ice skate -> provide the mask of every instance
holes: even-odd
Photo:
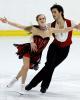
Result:
[[[17,80],[15,77],[6,87],[10,88],[12,85],[13,87],[13,85]]]

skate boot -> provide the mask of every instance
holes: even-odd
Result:
[[[15,77],[6,87],[10,88],[17,80]]]

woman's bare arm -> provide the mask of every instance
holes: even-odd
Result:
[[[6,23],[12,26],[14,26],[18,28],[23,29],[29,31],[31,30],[32,26],[27,26],[23,25],[10,21],[6,18],[4,17],[5,18],[0,18],[0,21],[4,23]]]

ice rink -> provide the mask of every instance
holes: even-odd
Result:
[[[27,95],[20,95],[14,91],[18,91],[20,87],[20,81],[16,83],[15,84],[12,88],[7,89],[6,86],[11,79],[15,76],[21,67],[22,65],[22,60],[19,60],[16,54],[15,55],[16,49],[13,45],[15,43],[22,43],[29,42],[29,37],[0,37],[0,100],[80,100],[80,37],[73,37],[73,44],[71,46],[69,54],[66,60],[56,68],[53,74],[52,80],[49,89],[48,88],[47,93],[43,94],[40,93],[40,84],[36,87],[30,91],[25,94]],[[30,81],[40,69],[43,67],[46,60],[46,55],[48,47],[51,41],[49,43],[43,52],[41,62],[39,66],[39,70],[38,71],[30,70],[29,69],[28,75],[26,80],[26,84],[28,84]]]

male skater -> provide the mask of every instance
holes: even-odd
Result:
[[[52,43],[50,44],[47,55],[47,60],[44,67],[43,67],[41,71],[39,71],[39,72],[31,81],[25,88],[25,90],[29,90],[28,91],[32,89],[32,88],[36,86],[41,82],[42,82],[41,85],[41,87],[40,92],[45,93],[49,86],[51,81],[52,75],[54,71],[55,68],[66,58],[69,52],[70,46],[72,42],[71,37],[72,39],[72,31],[66,33],[62,33],[54,34],[53,32],[54,39]],[[60,28],[64,28],[73,26],[72,23],[72,21],[64,18],[64,11],[62,6],[60,5],[54,4],[56,5],[54,5],[50,8],[54,19],[55,19],[55,21],[51,23],[51,27]],[[78,29],[80,29],[80,27],[75,27]]]

